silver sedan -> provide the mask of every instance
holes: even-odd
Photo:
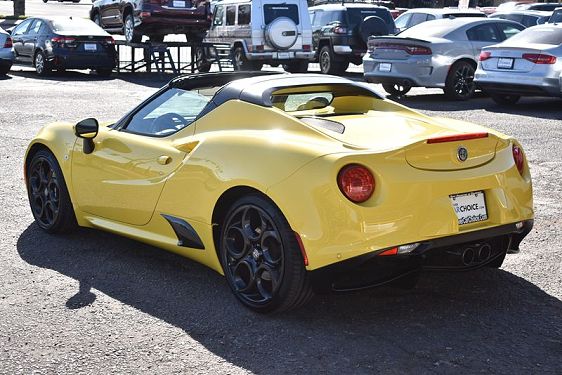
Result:
[[[547,24],[528,28],[511,39],[499,44],[484,48],[480,55],[480,61],[475,76],[475,83],[491,96],[493,100],[500,104],[514,104],[523,96],[545,96],[562,97],[562,24]]]
[[[14,61],[15,57],[12,40],[9,34],[0,27],[0,75],[4,75],[8,73]]]
[[[413,86],[442,88],[448,97],[458,100],[465,100],[471,98],[475,88],[473,80],[480,51],[483,47],[499,43],[523,30],[524,26],[512,21],[496,19],[455,18],[430,21],[414,26],[395,36],[379,37],[371,37],[368,42],[368,51],[363,59],[365,79],[370,82],[383,84],[384,89],[391,95],[405,95]]]

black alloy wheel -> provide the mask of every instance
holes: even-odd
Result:
[[[65,232],[72,230],[76,225],[76,221],[72,206],[62,172],[56,160],[52,154],[45,150],[40,150],[33,157],[26,172],[28,195],[32,212],[36,222],[41,228],[50,233]]]
[[[490,96],[494,102],[500,105],[511,105],[515,104],[519,101],[521,97],[518,95],[497,94],[490,94]]]
[[[444,90],[447,97],[456,100],[468,100],[474,95],[475,87],[474,79],[475,67],[470,63],[466,61],[459,61],[452,66],[448,74]]]
[[[293,309],[308,301],[312,293],[307,277],[302,255],[294,233],[289,226],[279,209],[266,199],[258,195],[251,195],[239,199],[228,212],[221,228],[220,247],[220,259],[229,285],[238,300],[254,311],[263,313]]]
[[[391,95],[391,96],[398,97],[406,95],[410,90],[411,86],[407,84],[394,83],[392,84],[384,84],[382,85],[385,91]]]

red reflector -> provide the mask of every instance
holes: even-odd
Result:
[[[396,247],[389,249],[382,252],[377,255],[379,256],[384,256],[397,255],[398,251],[398,248]]]
[[[311,45],[304,45],[302,46],[304,51],[308,52],[311,51]]]
[[[337,179],[338,185],[342,193],[350,200],[355,203],[362,203],[369,199],[373,194],[375,187],[375,181],[371,172],[364,166],[357,164],[349,164],[341,169]]]
[[[524,157],[522,149],[518,146],[517,145],[513,145],[512,150],[514,161],[518,170],[521,175],[523,175],[524,169]]]
[[[140,15],[141,19],[142,18],[150,17],[151,15],[151,13],[149,12],[141,12]]]
[[[264,52],[264,45],[259,45],[255,46],[256,51],[259,52]]]
[[[479,61],[484,61],[490,58],[491,56],[491,52],[486,51],[482,51],[479,56]]]
[[[545,54],[523,54],[522,56],[523,58],[536,64],[555,64],[557,60],[558,59],[554,56]]]
[[[5,48],[11,48],[13,47],[13,43],[11,38],[9,37],[8,36],[5,42],[4,47]]]
[[[294,232],[295,236],[299,246],[301,253],[303,257],[304,265],[308,267],[309,263],[307,255],[303,244],[300,235],[296,232]]]
[[[477,139],[481,138],[485,138],[489,137],[487,132],[482,132],[480,133],[472,133],[462,134],[447,136],[436,137],[427,139],[427,144],[441,143],[458,141],[465,140]]]
[[[115,42],[114,38],[110,36],[111,37],[107,37],[105,40],[106,43],[111,45],[114,44],[115,44]]]

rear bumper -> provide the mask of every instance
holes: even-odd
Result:
[[[487,71],[479,68],[475,73],[475,83],[483,90],[490,93],[505,94],[527,96],[553,96],[557,97],[562,96],[562,82],[560,77],[549,77],[541,74],[525,73],[514,73],[491,71]]]
[[[8,69],[9,70],[13,64],[13,62],[12,60],[2,59],[0,57],[0,68],[4,69]]]
[[[344,292],[365,289],[378,286],[407,278],[414,279],[422,270],[435,271],[467,271],[483,267],[505,256],[506,253],[515,253],[519,251],[519,244],[532,229],[534,221],[532,219],[471,232],[433,239],[419,243],[418,247],[409,254],[383,256],[379,255],[387,249],[370,252],[335,264],[309,271],[309,276],[314,288],[318,292]]]
[[[313,58],[315,52],[295,51],[275,52],[265,52],[261,53],[247,52],[246,57],[250,60],[279,60],[280,63],[286,62],[289,63],[293,59],[298,59],[309,60]]]
[[[112,69],[116,66],[115,55],[114,53],[106,54],[88,54],[80,53],[70,54],[68,53],[62,54],[57,53],[47,57],[49,61],[50,61],[54,68],[77,69],[95,69],[99,68],[106,69]]]

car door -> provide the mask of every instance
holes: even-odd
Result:
[[[44,21],[40,19],[35,19],[34,21],[28,29],[22,36],[23,42],[23,54],[29,58],[33,59],[36,48],[38,44],[38,38],[42,30],[44,25]]]
[[[88,214],[113,221],[136,225],[145,225],[150,221],[162,190],[169,176],[180,167],[187,154],[178,145],[178,139],[189,142],[194,132],[194,119],[207,103],[208,99],[196,93],[175,88],[171,88],[164,91],[135,111],[129,118],[113,128],[101,128],[94,140],[95,147],[93,152],[89,154],[83,153],[83,140],[78,140],[75,145],[72,158],[72,183],[75,202],[79,209]]]
[[[496,26],[497,22],[489,22],[477,25],[467,30],[467,36],[471,44],[474,60],[477,61],[482,48],[491,45],[499,43],[503,40],[503,36],[501,35],[499,30]]]
[[[104,28],[115,28],[121,26],[120,5],[120,0],[101,0],[99,7],[100,15],[100,19],[102,24]]]
[[[21,61],[28,62],[30,58],[25,51],[24,39],[25,41],[27,31],[33,23],[34,19],[28,19],[19,24],[16,28],[13,29],[11,36],[13,42],[13,46],[16,56],[16,60]]]

